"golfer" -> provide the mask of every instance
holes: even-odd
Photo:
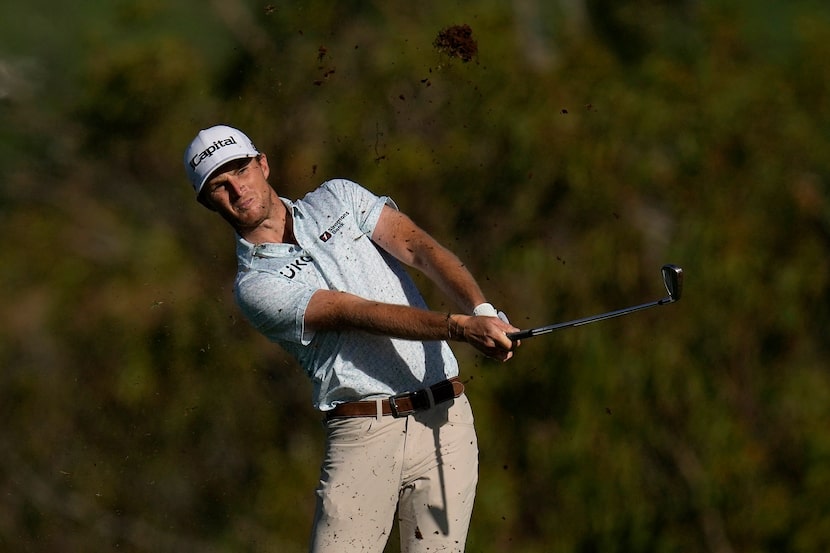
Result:
[[[269,162],[244,133],[222,124],[199,132],[186,151],[183,164],[200,202],[223,217],[235,231],[238,269],[234,290],[240,309],[256,329],[294,355],[313,383],[313,405],[324,414],[327,441],[320,473],[310,549],[311,553],[382,552],[397,512],[403,552],[464,551],[477,481],[478,451],[472,413],[459,377],[458,363],[446,341],[465,341],[493,359],[510,360],[514,345],[505,334],[519,330],[500,318],[462,262],[400,211],[389,197],[378,197],[350,180],[329,180],[297,202],[281,198],[269,184]],[[459,306],[458,314],[430,311],[402,265],[420,270]]]

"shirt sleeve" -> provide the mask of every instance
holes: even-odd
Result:
[[[235,288],[236,300],[243,314],[256,329],[270,340],[277,342],[292,342],[307,345],[313,337],[313,333],[304,332],[304,315],[311,297],[317,289],[309,285],[287,279],[277,274],[261,271],[246,273],[238,282]]]
[[[355,182],[345,179],[336,179],[324,183],[326,187],[343,202],[351,207],[359,227],[366,235],[371,236],[380,217],[383,207],[387,205],[398,211],[398,207],[389,196],[379,196]]]

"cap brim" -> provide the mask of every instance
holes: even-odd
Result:
[[[221,170],[224,165],[230,162],[238,159],[251,158],[257,157],[258,154],[252,153],[239,153],[231,154],[217,162],[215,168],[203,177],[198,187],[197,198],[203,194],[205,182],[206,183]]]

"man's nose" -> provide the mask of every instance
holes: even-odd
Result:
[[[239,179],[235,177],[230,177],[228,180],[229,187],[234,194],[238,196],[242,194],[246,188],[245,184]]]

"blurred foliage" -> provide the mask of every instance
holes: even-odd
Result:
[[[625,0],[474,2],[212,2],[139,0],[52,6],[38,0],[0,6],[0,158],[4,177],[0,183],[0,284],[6,292],[0,330],[0,493],[0,549],[14,551],[305,551],[323,436],[304,376],[293,361],[242,322],[229,289],[234,272],[233,238],[223,222],[194,202],[181,167],[181,152],[197,130],[221,121],[247,130],[271,161],[273,185],[285,196],[299,197],[327,178],[350,177],[385,195],[460,254],[496,304],[520,327],[538,326],[653,299],[662,293],[658,269],[663,262],[680,263],[687,274],[684,300],[667,307],[527,341],[512,362],[502,367],[457,344],[479,425],[482,476],[467,550],[479,552],[818,552],[830,549],[830,376],[828,370],[830,207],[830,69],[830,14],[823,2],[790,2]],[[468,62],[433,47],[440,30],[469,24],[479,52]],[[416,274],[435,309],[453,307]]]

